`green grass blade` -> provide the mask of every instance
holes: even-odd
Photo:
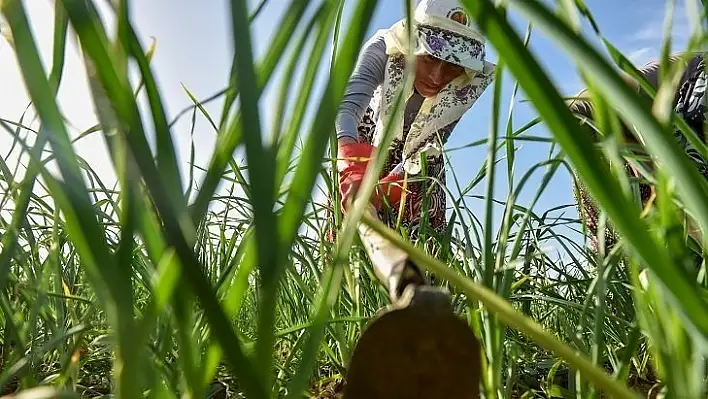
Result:
[[[297,373],[293,378],[288,385],[288,399],[293,399],[301,397],[310,377],[312,367],[321,345],[324,334],[324,327],[328,320],[330,311],[340,291],[343,274],[342,266],[326,269],[323,284],[316,300],[316,304],[315,311],[313,315],[312,325],[308,328],[309,336],[305,343],[303,350],[303,355],[300,366]]]
[[[302,152],[308,155],[302,158],[295,172],[284,207],[279,227],[280,246],[279,273],[283,270],[285,261],[282,257],[286,249],[290,248],[296,235],[321,165],[321,157],[329,142],[329,137],[346,84],[358,56],[358,49],[362,43],[376,5],[377,0],[360,0],[357,4],[352,16],[352,21],[362,21],[351,26],[346,35],[340,53],[336,58],[335,66],[323,94],[309,135]],[[322,315],[329,314],[326,310],[332,306],[328,298],[332,293],[325,291],[322,301],[317,306],[322,306],[314,314],[316,321],[309,330],[309,336],[305,346],[306,350],[304,358],[308,360],[303,362],[293,383],[292,395],[300,395],[306,381],[303,377],[310,374],[314,359],[312,351],[317,350],[326,319]],[[333,289],[339,290],[338,280],[341,276],[340,266],[335,265]]]
[[[14,254],[17,244],[17,234],[21,224],[27,224],[26,215],[38,170],[31,164],[27,169],[24,179],[19,188],[20,195],[15,199],[16,204],[11,223],[2,238],[2,253],[0,253],[0,290],[5,285],[10,261]],[[52,69],[50,75],[50,83],[52,92],[56,97],[64,70],[66,38],[68,27],[68,21],[61,5],[58,2],[55,6],[55,20],[53,48]],[[48,131],[40,126],[38,137],[31,151],[34,157],[39,158],[48,140]]]
[[[306,53],[305,48],[311,33],[316,23],[320,22],[323,15],[323,11],[327,9],[325,2],[317,10],[305,27],[299,40],[295,46],[284,70],[282,79],[285,84],[283,84],[277,98],[274,112],[272,129],[272,143],[278,143],[282,139],[283,133],[283,123],[285,122],[286,106],[288,101],[292,96],[292,88],[296,72],[299,66],[299,62]],[[322,58],[315,55],[308,58],[318,60]],[[308,78],[303,78],[304,83],[308,81]],[[299,110],[299,107],[294,107],[295,112]],[[276,187],[280,187],[277,183],[278,179],[276,179]],[[312,47],[317,49],[317,46]]]
[[[585,41],[563,24],[556,20],[550,12],[539,3],[513,0],[508,2],[521,12],[536,21],[537,25],[554,37],[560,46],[580,64],[588,75],[594,78],[597,88],[613,106],[632,123],[636,125],[648,148],[678,177],[676,180],[678,191],[689,210],[691,211],[704,232],[708,231],[708,207],[705,207],[705,200],[708,196],[708,188],[697,170],[691,165],[670,136],[642,102],[638,101],[636,96],[631,90],[602,58]]]
[[[201,188],[190,210],[193,223],[198,224],[205,214],[212,197],[220,181],[222,174],[236,147],[242,140],[242,128],[238,115],[229,126],[225,125],[225,119],[229,109],[228,103],[235,101],[235,93],[234,97],[225,99],[224,112],[220,126],[220,134],[217,139],[214,153],[210,161],[206,175],[202,181]],[[267,54],[257,69],[258,73],[257,97],[248,98],[247,101],[256,103],[260,100],[260,96],[266,85],[271,79],[275,69],[292,37],[292,33],[300,22],[309,1],[305,0],[294,0],[278,24],[280,28]],[[234,88],[239,85],[232,70],[232,84]],[[234,69],[237,61],[234,58]]]
[[[650,236],[645,222],[639,219],[639,214],[627,211],[635,207],[624,195],[618,182],[614,179],[594,148],[593,143],[587,135],[576,133],[583,131],[535,59],[524,46],[520,38],[513,33],[513,29],[492,4],[485,0],[478,2],[464,1],[465,6],[470,11],[500,55],[506,59],[505,63],[518,80],[521,87],[534,102],[535,106],[594,196],[610,216],[617,229],[626,237],[635,252],[640,255],[646,264],[660,276],[664,284],[673,294],[674,299],[686,314],[688,322],[693,323],[702,336],[708,339],[708,320],[700,315],[706,304],[699,294],[697,286],[687,273],[675,269],[668,257],[654,237]],[[642,107],[630,93],[629,87],[617,81],[606,98],[615,101],[619,96],[633,105],[613,104],[618,110],[623,111],[627,108],[641,113],[642,120],[633,120],[638,127],[647,126],[642,132],[649,130],[658,135],[663,135],[657,122],[646,109]],[[572,53],[578,61],[583,59],[588,67],[605,64],[579,50]],[[544,27],[544,23],[562,25],[547,12],[538,11],[541,21],[537,21],[538,26]],[[553,30],[558,36],[569,37],[574,35],[566,26]],[[516,5],[522,9],[539,9],[539,4],[525,3]],[[581,39],[568,40],[568,46],[580,46]],[[689,189],[692,197],[698,191],[702,191],[699,184]],[[603,74],[603,78],[614,81],[621,80],[615,75],[611,77]],[[685,165],[686,160],[678,153],[677,163]],[[683,177],[682,169],[671,167]],[[675,148],[676,144],[668,143],[667,147]],[[667,136],[658,141],[668,141]],[[696,214],[707,212],[705,208]],[[598,83],[598,88],[607,89]],[[582,51],[593,52],[589,48]],[[697,172],[693,173],[685,172],[690,176]],[[696,205],[690,207],[695,211]]]
[[[26,85],[44,125],[53,133],[49,138],[55,154],[67,190],[66,195],[72,200],[67,204],[74,213],[76,228],[73,232],[76,236],[75,240],[83,245],[82,256],[89,258],[88,262],[94,264],[98,258],[110,263],[111,258],[105,243],[103,231],[99,226],[91,211],[92,207],[89,201],[89,197],[81,175],[77,161],[68,139],[68,135],[57,106],[54,100],[49,83],[43,71],[35,42],[28,28],[29,24],[23,7],[20,1],[13,0],[2,3],[2,10],[11,26],[13,31],[13,36],[17,45],[17,55],[20,63]],[[110,266],[104,270],[112,270]]]
[[[275,270],[280,248],[270,245],[277,230],[277,220],[274,213],[274,159],[270,146],[264,146],[260,125],[260,118],[258,104],[259,93],[253,59],[246,4],[241,1],[231,1],[232,24],[234,31],[233,40],[235,49],[236,69],[241,109],[243,136],[249,172],[250,187],[252,191],[256,246],[262,289],[261,301],[259,305],[258,334],[259,338],[256,344],[256,349],[259,371],[267,387],[271,387],[271,373],[275,311],[275,303],[280,282]]]
[[[304,118],[307,111],[307,104],[314,88],[313,82],[316,77],[324,52],[327,40],[330,34],[333,21],[332,5],[327,1],[314,17],[303,36],[302,46],[304,45],[309,31],[314,23],[319,23],[319,27],[309,59],[305,67],[301,85],[293,108],[293,116],[288,122],[286,131],[278,148],[278,153],[276,179],[276,187],[280,187],[286,174]],[[305,52],[293,52],[292,69],[296,66],[296,57],[300,58]],[[279,119],[284,118],[281,113]]]
[[[493,290],[497,290],[500,283],[497,277],[497,263],[494,259],[495,255],[493,237],[494,203],[493,203],[496,172],[496,153],[498,145],[500,109],[501,105],[502,81],[501,77],[505,65],[500,61],[496,68],[494,85],[490,128],[488,134],[488,147],[485,177],[487,181],[484,214],[484,248],[483,252],[484,276],[483,281],[484,285]],[[496,392],[500,392],[502,385],[501,379],[502,373],[501,355],[502,345],[502,334],[503,330],[494,314],[489,314],[485,312],[482,316],[484,325],[485,345],[489,370],[485,375],[485,383],[488,394],[492,395]]]
[[[157,158],[157,170],[165,181],[166,186],[174,200],[184,204],[182,184],[179,172],[179,168],[172,138],[162,100],[154,77],[150,67],[148,59],[139,42],[135,31],[126,16],[124,22],[127,32],[124,45],[129,49],[129,53],[136,61],[141,73],[141,77],[144,83],[148,98],[156,136]]]
[[[544,330],[541,326],[531,319],[524,316],[516,310],[506,301],[484,286],[476,283],[452,270],[420,249],[409,244],[394,232],[378,221],[364,215],[362,222],[369,226],[392,243],[406,252],[412,261],[447,281],[462,291],[469,297],[482,303],[487,310],[497,316],[503,323],[520,331],[527,335],[544,348],[558,355],[579,371],[589,380],[615,398],[638,398],[638,396],[593,365],[591,361],[560,341],[550,333]]]
[[[137,118],[137,111],[130,88],[124,85],[125,80],[120,78],[112,65],[103,31],[89,9],[81,2],[67,0],[66,5],[72,25],[81,38],[84,49],[96,66],[97,75],[119,119],[128,123],[132,130],[126,137],[131,156],[146,183],[149,192],[163,224],[162,231],[168,245],[173,246],[182,266],[181,277],[187,281],[197,296],[212,327],[211,332],[218,340],[237,375],[242,376],[242,385],[251,397],[259,398],[265,397],[263,385],[251,365],[251,359],[246,356],[233,330],[202,271],[202,267],[191,249],[195,233],[185,209],[179,209],[178,205],[171,199],[153,162],[143,131]]]
[[[617,48],[604,38],[602,40],[610,55],[615,64],[639,84],[643,91],[645,91],[650,98],[655,98],[656,94],[656,90],[648,81]],[[690,127],[683,118],[678,117],[673,110],[671,112],[674,117],[674,121],[690,143],[695,147],[697,151],[705,157],[708,157],[708,146]]]
[[[66,49],[66,41],[68,29],[68,19],[61,3],[56,1],[55,6],[54,30],[53,37],[53,56],[52,69],[50,73],[50,86],[53,92],[57,93],[60,86],[63,74]]]

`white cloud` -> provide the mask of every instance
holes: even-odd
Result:
[[[641,45],[659,48],[665,37],[665,21],[668,10],[664,7],[653,7],[640,12],[647,16],[646,22],[637,30],[628,36],[628,41],[637,45]],[[677,2],[673,12],[673,17],[670,35],[674,46],[681,47],[687,42],[691,34],[691,22],[687,10],[686,4],[683,2]]]
[[[637,42],[650,43],[657,46],[661,44],[665,38],[663,18],[658,18],[648,22],[630,36],[630,41]],[[674,24],[672,25],[671,36],[672,42],[685,43],[690,37],[691,32],[689,23],[686,17],[676,16]]]
[[[656,57],[657,53],[657,48],[653,47],[642,47],[628,53],[627,57],[633,64],[641,66],[647,63]]]
[[[635,14],[644,20],[636,30],[627,34],[622,42],[621,48],[628,58],[635,66],[640,67],[659,57],[665,38],[665,28],[667,12],[667,7],[646,4],[646,7],[637,9]],[[676,53],[684,50],[691,36],[693,25],[688,11],[692,8],[687,6],[685,2],[694,0],[678,0],[674,8],[670,34],[671,42],[671,53]]]
[[[578,94],[581,90],[585,89],[585,84],[581,81],[579,77],[573,75],[572,79],[568,79],[562,82],[559,86],[561,93],[567,96],[574,96]]]

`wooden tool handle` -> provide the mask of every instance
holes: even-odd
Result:
[[[373,264],[375,273],[378,278],[388,288],[391,301],[395,303],[400,299],[403,294],[405,289],[410,285],[419,286],[428,284],[422,271],[410,260],[405,251],[402,250],[364,223],[359,223],[358,228],[359,235],[367,253]],[[373,218],[377,218],[377,214],[375,208],[369,204],[366,213]]]

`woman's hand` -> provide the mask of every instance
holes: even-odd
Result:
[[[365,143],[360,143],[351,138],[343,138],[338,140],[338,157],[340,204],[344,213],[355,197],[359,189],[375,147]],[[403,191],[403,175],[395,171],[391,171],[387,176],[380,180],[371,198],[371,202],[377,210],[380,210],[385,199],[388,204],[393,206],[399,203],[401,199]]]
[[[394,206],[398,204],[402,198],[403,190],[404,176],[394,170],[389,173],[389,174],[379,181],[376,192],[374,196],[375,198],[373,202],[377,209],[379,209],[385,198],[390,206]]]
[[[351,138],[342,138],[338,140],[338,154],[339,188],[341,200],[340,204],[342,209],[344,213],[353,200],[360,186],[370,159],[375,147],[365,143],[360,143]]]

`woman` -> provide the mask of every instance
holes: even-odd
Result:
[[[423,197],[428,199],[426,218],[434,231],[442,232],[446,225],[445,215],[446,199],[441,184],[445,185],[445,178],[442,148],[459,120],[476,101],[492,80],[495,66],[485,60],[484,40],[459,2],[455,0],[423,0],[417,6],[413,20],[415,25],[412,48],[416,57],[415,78],[412,87],[403,87],[408,30],[404,19],[387,30],[380,30],[364,45],[348,85],[336,120],[341,202],[345,211],[360,184],[373,151],[382,139],[385,118],[389,115],[398,89],[402,88],[406,101],[402,123],[395,127],[394,137],[377,189],[371,200],[382,220],[390,226],[396,225],[403,192],[402,181],[406,173],[408,179],[423,176],[419,157],[427,156],[427,176],[438,181],[428,183],[429,189],[423,192],[422,181],[408,183],[401,223],[415,236],[423,217],[422,210]]]
[[[675,110],[698,135],[701,140],[706,144],[706,133],[704,129],[707,109],[705,92],[707,79],[704,53],[695,53],[686,59],[687,64],[682,75],[674,101]],[[587,189],[579,179],[575,179],[579,195],[576,197],[581,217],[585,222],[589,233],[590,249],[595,252],[599,249],[597,240],[599,209],[595,201],[590,195]],[[688,141],[681,131],[675,128],[674,136],[680,146],[686,153],[692,163],[703,176],[708,180],[708,162]],[[587,97],[587,91],[583,89],[569,105],[571,111],[583,121],[593,121],[593,113],[592,104]],[[647,80],[654,89],[658,89],[660,61],[654,61],[647,64],[639,71]],[[609,222],[605,235],[605,251],[609,252],[618,240],[617,234]],[[652,195],[653,188],[647,184],[639,183],[642,205],[646,207]],[[640,88],[639,83],[625,75],[624,80],[643,97],[650,99],[649,95]],[[627,126],[622,125],[624,139],[631,144],[640,144]],[[632,177],[641,178],[638,172],[629,165],[625,164],[626,171]],[[686,57],[678,54],[669,58],[669,65],[679,62]],[[589,127],[590,133],[595,141],[599,141],[599,137],[593,127]],[[691,234],[696,236],[698,230],[691,230]]]

